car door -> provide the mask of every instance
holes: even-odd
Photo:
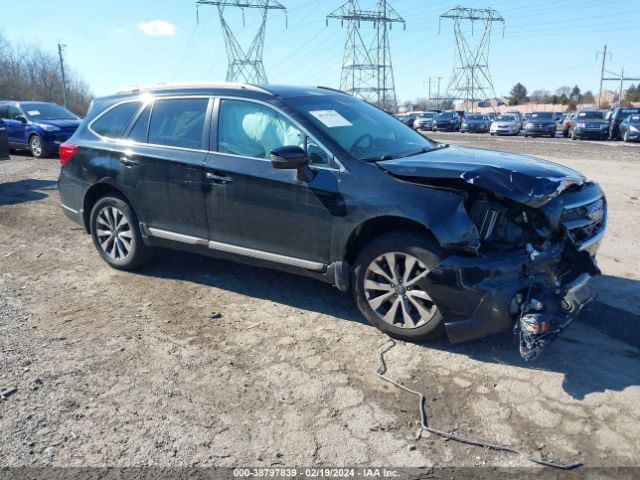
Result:
[[[216,108],[217,127],[213,131],[214,143],[218,148],[207,157],[205,164],[205,176],[208,183],[206,198],[207,212],[209,220],[211,246],[218,249],[314,269],[329,262],[334,217],[344,209],[338,189],[340,172],[333,167],[331,155],[287,116],[269,105],[247,100],[224,98],[218,100]],[[305,148],[309,156],[313,176],[309,182],[296,179],[296,170],[279,170],[272,167],[269,156],[271,149],[286,145],[296,145]]]
[[[133,121],[112,164],[118,183],[132,200],[140,216],[153,236],[194,244],[208,241],[209,231],[204,199],[203,165],[209,148],[210,98],[206,96],[158,98],[143,109]]]
[[[28,125],[22,111],[13,105],[8,105],[6,114],[5,123],[7,128],[7,132],[10,144],[15,145],[27,145],[28,141],[27,136],[27,131]]]

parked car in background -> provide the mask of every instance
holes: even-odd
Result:
[[[432,131],[459,131],[461,123],[460,118],[458,113],[454,111],[445,111],[436,115],[432,123]]]
[[[407,113],[403,113],[405,114],[398,114],[394,116],[403,123],[411,128],[413,128],[415,119],[416,118],[415,114]]]
[[[558,125],[562,123],[564,117],[564,113],[562,112],[553,112],[554,119],[556,124]]]
[[[524,137],[535,136],[542,136],[547,135],[552,138],[555,137],[557,124],[556,126],[554,112],[532,112],[529,117],[525,125],[524,132]]]
[[[485,133],[489,131],[490,125],[490,121],[486,115],[476,114],[468,114],[461,124],[460,131],[461,133],[472,132]]]
[[[563,137],[568,138],[572,127],[574,118],[575,116],[575,112],[571,112],[569,113],[568,113],[563,121],[562,126],[562,131]]]
[[[521,112],[517,111],[507,111],[506,114],[514,116],[516,120],[518,129],[517,133],[521,132],[520,131],[523,127],[523,116]]]
[[[509,114],[502,114],[497,116],[496,120],[491,123],[490,130],[490,135],[517,135],[520,129],[520,125],[515,115]]]
[[[113,269],[132,270],[142,265],[154,247],[178,249],[285,270],[332,284],[343,292],[352,292],[363,316],[385,333],[405,340],[424,341],[446,331],[452,341],[468,340],[524,325],[533,325],[519,341],[522,355],[536,354],[594,298],[588,280],[599,273],[594,259],[606,227],[606,200],[600,187],[570,168],[526,155],[439,144],[405,127],[375,107],[346,94],[319,88],[225,84],[138,88],[97,100],[71,140],[60,147],[59,194],[63,212],[90,234],[97,252]]]
[[[21,101],[0,101],[0,116],[4,121],[7,127],[10,146],[15,149],[28,149],[35,158],[43,158],[57,152],[59,146],[71,137],[80,124],[80,118],[63,107],[54,103]]]
[[[571,130],[571,139],[576,140],[587,138],[607,139],[608,137],[609,124],[605,121],[605,112],[600,110],[579,110],[576,114],[573,120],[573,124]]]
[[[640,114],[640,107],[621,107],[612,109],[611,116],[609,122],[609,131],[608,135],[609,139],[613,140],[617,140],[622,138],[619,128],[621,122],[631,114]]]
[[[496,119],[497,115],[496,113],[492,112],[491,112],[487,114],[486,115],[490,123],[494,120]]]
[[[0,118],[0,160],[4,160],[9,158],[10,154],[8,138],[8,134],[6,126],[3,120]]]
[[[532,113],[528,112],[524,114],[523,119],[523,123],[526,124],[526,123],[531,115],[531,114]]]
[[[429,111],[427,112],[423,112],[417,115],[414,121],[413,126],[414,130],[432,130],[433,121],[438,112]]]
[[[624,121],[620,123],[619,129],[619,133],[622,138],[626,142],[636,141],[640,140],[640,114],[632,114],[627,117]]]

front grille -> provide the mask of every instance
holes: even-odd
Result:
[[[573,204],[565,206],[561,218],[561,223],[567,230],[574,242],[579,246],[588,242],[598,235],[603,231],[606,224],[606,203],[602,197],[597,199],[590,199],[580,204]]]

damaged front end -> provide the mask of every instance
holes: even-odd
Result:
[[[534,358],[594,299],[588,279],[600,273],[595,261],[595,255],[606,228],[607,204],[601,188],[569,168],[544,160],[524,155],[462,147],[449,147],[422,156],[379,162],[380,167],[396,178],[459,195],[464,205],[447,219],[455,225],[472,224],[473,232],[465,228],[459,243],[441,244],[450,253],[425,278],[425,287],[445,318],[446,329],[451,342],[466,341],[513,328],[520,338],[520,351],[524,359]]]
[[[594,257],[606,227],[606,200],[598,185],[591,183],[573,183],[548,201],[536,207],[528,206],[478,188],[465,189],[467,212],[478,229],[479,241],[475,256],[453,255],[448,257],[428,275],[432,296],[445,316],[448,335],[453,342],[465,341],[501,331],[513,326],[514,331],[520,337],[520,353],[525,360],[535,358],[594,298],[589,282],[590,278],[600,273]]]

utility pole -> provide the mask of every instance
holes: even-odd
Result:
[[[605,70],[606,73],[616,76],[614,77],[605,77],[601,80],[606,81],[620,81],[618,106],[620,106],[622,101],[623,89],[623,85],[624,81],[640,81],[640,77],[624,77],[624,69],[623,67],[620,73],[612,72]]]
[[[438,77],[436,77],[438,81],[437,93],[436,104],[436,108],[439,108],[439,102],[441,98],[440,94],[440,90],[441,80],[444,78],[440,76]]]
[[[603,81],[605,69],[605,64],[607,53],[607,45],[604,45],[604,47],[603,52],[596,52],[596,60],[598,59],[598,55],[601,54],[602,56],[602,61],[600,81],[600,85],[598,99],[597,104],[599,109],[601,105],[602,92],[603,88]],[[612,55],[611,53],[610,53],[609,52],[610,60]]]
[[[58,49],[60,66],[62,79],[63,95],[63,99],[64,107],[67,108],[66,79],[64,67],[64,62],[63,51],[66,46],[59,41],[58,44]]]
[[[620,107],[622,100],[623,89],[624,73],[624,68],[622,68],[621,71],[620,77],[620,81],[619,98],[618,107]]]

